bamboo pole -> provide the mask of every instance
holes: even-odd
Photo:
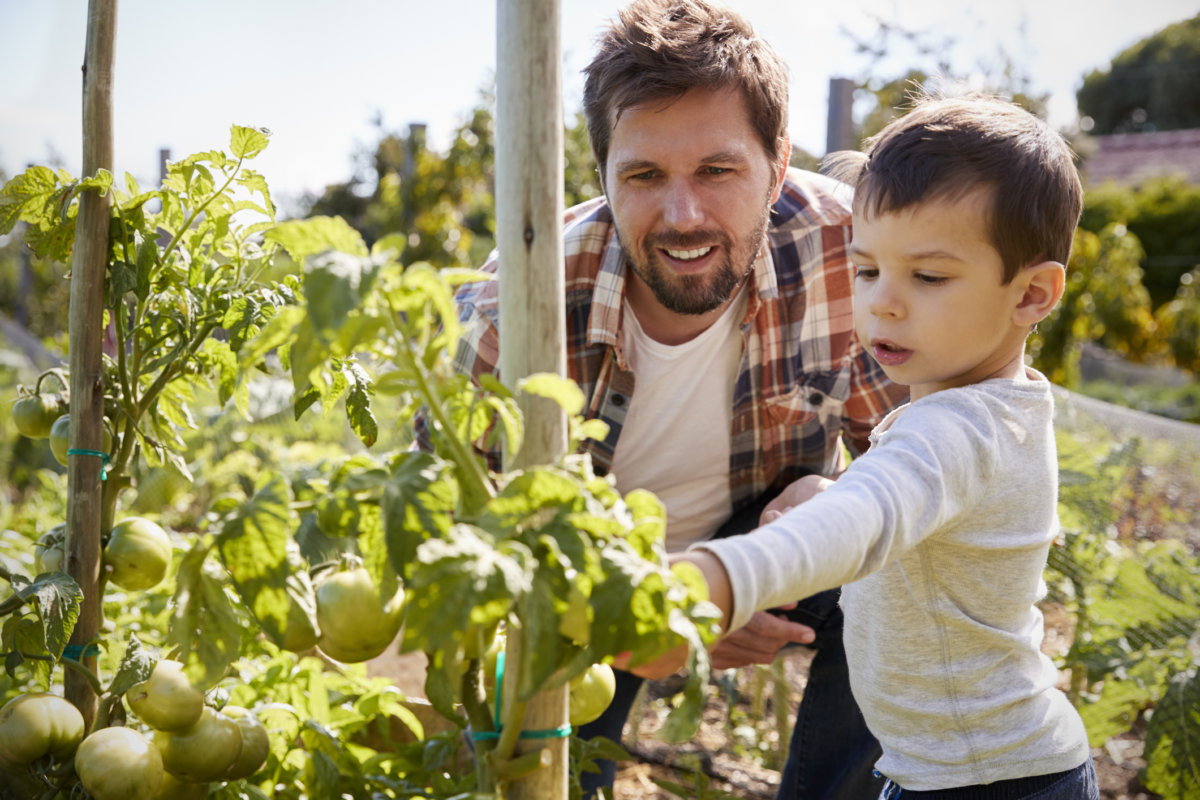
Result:
[[[561,216],[564,202],[560,0],[497,0],[497,67],[496,174],[497,239],[501,266],[500,301],[501,376],[511,387],[520,378],[539,371],[565,375],[565,310]],[[524,398],[521,403],[526,424],[525,443],[519,453],[504,455],[507,469],[555,462],[566,452],[566,415],[554,402],[535,398]],[[508,796],[517,800],[565,800],[567,793],[568,742],[566,738],[522,739],[515,750],[519,754],[545,747],[543,767],[511,783]],[[551,730],[567,724],[567,687],[534,695],[526,709],[525,730]],[[513,631],[507,645],[509,663],[520,663],[521,632]],[[515,688],[508,672],[503,690],[507,708],[512,701]]]
[[[99,452],[103,448],[102,319],[111,198],[89,190],[81,194],[71,272],[69,325],[70,401],[69,449]],[[102,460],[92,455],[71,454],[68,459],[67,568],[83,592],[80,614],[69,643],[82,648],[93,642],[100,629],[101,605],[99,594]],[[93,176],[101,169],[112,171],[113,153],[112,93],[117,13],[117,0],[90,0],[83,74],[83,146],[82,175]],[[64,678],[65,697],[80,709],[89,728],[97,711],[97,696],[84,677],[69,669]],[[97,658],[85,655],[77,660],[94,672]]]

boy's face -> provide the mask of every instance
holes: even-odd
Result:
[[[1021,304],[1025,286],[1020,279],[1002,285],[1002,261],[985,232],[991,197],[989,190],[977,190],[959,199],[929,202],[867,220],[855,209],[851,257],[856,266],[853,304],[856,334],[893,381],[909,386],[913,401],[941,389],[967,385],[998,377],[1015,378],[1023,369],[1024,343],[1029,327],[1014,320],[1014,310]]]

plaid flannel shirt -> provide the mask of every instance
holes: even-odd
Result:
[[[733,399],[729,473],[733,511],[754,500],[769,488],[780,489],[807,472],[831,475],[842,467],[841,441],[854,453],[866,452],[870,430],[907,395],[907,390],[890,382],[854,336],[851,300],[853,273],[846,256],[851,233],[848,187],[812,173],[789,169],[781,196],[772,208],[766,248],[756,261],[746,312],[741,324],[744,347]],[[622,354],[622,321],[626,266],[606,200],[601,197],[569,209],[564,216],[567,375],[579,385],[587,399],[584,416],[603,419],[611,428],[606,440],[585,442],[598,474],[608,472],[636,381]],[[465,284],[455,296],[465,331],[457,350],[456,369],[473,376],[498,371],[499,349],[498,280]],[[495,252],[481,269],[495,274],[499,268]],[[499,452],[489,453],[491,467],[499,468]]]

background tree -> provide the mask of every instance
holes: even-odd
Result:
[[[1200,14],[1194,17],[1168,26],[1158,33],[1144,39],[1117,55],[1108,70],[1095,70],[1086,75],[1076,97],[1080,115],[1091,119],[1091,135],[1198,128],[1200,124]]]
[[[1083,216],[1079,227],[1097,234],[1109,225],[1120,224],[1137,237],[1145,251],[1140,263],[1144,273],[1142,280],[1149,293],[1153,307],[1157,308],[1173,299],[1180,286],[1180,279],[1200,262],[1200,185],[1190,183],[1180,176],[1153,178],[1133,186],[1107,182],[1086,192]]]

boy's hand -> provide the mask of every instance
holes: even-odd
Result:
[[[811,628],[776,616],[767,612],[756,612],[745,627],[721,637],[711,650],[712,667],[716,669],[730,669],[757,663],[768,664],[773,662],[780,648],[789,642],[810,643],[816,635]],[[732,608],[732,592],[727,573],[719,558],[705,550],[692,550],[670,556],[671,562],[688,561],[699,569],[708,586],[710,600],[720,609],[722,629],[728,626]],[[681,645],[651,662],[628,669],[628,655],[618,656],[613,665],[647,679],[658,679],[675,673],[686,664],[688,650],[686,645]]]

